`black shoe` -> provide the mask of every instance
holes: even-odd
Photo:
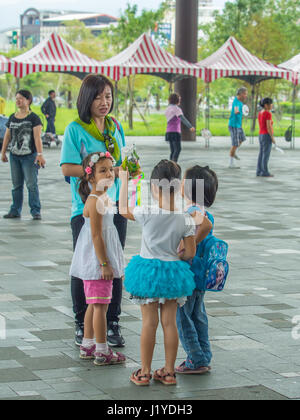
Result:
[[[75,342],[76,346],[80,347],[82,344],[84,336],[84,325],[82,324],[76,324],[75,327]]]
[[[40,214],[36,214],[32,216],[33,220],[41,220],[42,219]]]
[[[124,347],[125,343],[125,341],[121,334],[119,324],[116,322],[110,322],[108,325],[107,337],[108,345],[112,347]]]
[[[17,215],[10,213],[7,214],[2,217],[5,219],[16,219],[22,217],[19,215]]]

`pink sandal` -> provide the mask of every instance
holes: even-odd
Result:
[[[136,371],[132,373],[132,374],[130,377],[130,381],[134,383],[135,385],[140,386],[149,386],[152,378],[152,375],[150,374],[143,375],[141,374],[142,370],[140,369]]]
[[[95,359],[94,364],[97,366],[113,365],[118,364],[122,364],[126,362],[126,358],[123,354],[118,352],[114,353],[110,348],[108,356],[107,354],[99,353],[95,352]]]
[[[168,373],[164,371],[164,368],[163,368],[155,371],[153,379],[160,382],[165,385],[177,385],[176,374],[177,373]],[[167,379],[168,378],[170,379]]]

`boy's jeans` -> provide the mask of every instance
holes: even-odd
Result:
[[[186,366],[191,369],[196,369],[200,367],[205,367],[209,366],[212,358],[211,347],[210,348],[208,329],[208,320],[204,303],[205,292],[202,292],[195,290],[192,296],[188,297],[186,304],[177,310],[177,324],[180,340],[183,347],[187,354]]]

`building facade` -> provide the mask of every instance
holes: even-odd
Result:
[[[103,29],[111,24],[117,24],[118,18],[104,14],[98,13],[87,13],[72,11],[57,11],[39,10],[31,8],[25,11],[20,17],[20,47],[22,48],[27,46],[29,39],[33,46],[48,37],[54,32],[63,36],[67,30],[65,23],[73,21],[80,21],[91,30],[94,35],[98,35]]]

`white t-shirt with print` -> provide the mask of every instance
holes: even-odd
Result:
[[[177,252],[182,239],[195,235],[195,224],[192,217],[187,214],[178,214],[160,209],[157,207],[145,207],[136,207],[133,212],[135,220],[143,226],[142,242],[140,256],[146,259],[159,259],[163,261],[180,261]]]

